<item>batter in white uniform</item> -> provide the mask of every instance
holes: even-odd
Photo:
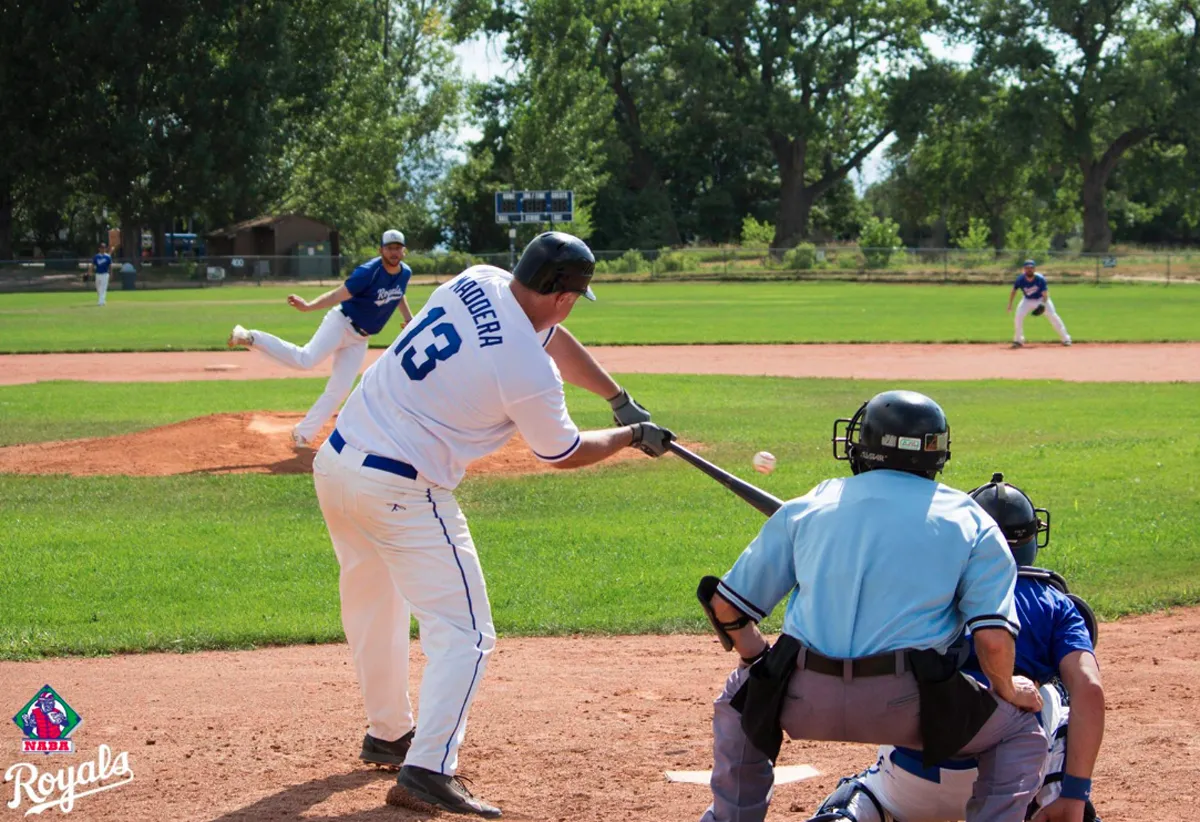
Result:
[[[483,573],[467,523],[453,494],[469,463],[499,448],[519,431],[539,459],[561,469],[597,463],[631,444],[659,457],[671,439],[564,328],[559,327],[581,295],[594,299],[589,286],[595,259],[581,239],[551,231],[530,242],[512,274],[491,266],[473,266],[437,289],[400,338],[368,370],[341,412],[336,430],[315,456],[314,476],[317,495],[339,563],[343,626],[354,658],[369,724],[361,758],[381,764],[403,764],[396,782],[411,795],[450,811],[498,818],[501,810],[472,795],[455,776],[470,706],[496,640]],[[566,411],[562,379],[609,399],[618,428],[580,432]],[[420,723],[415,723],[408,691],[409,611],[417,618],[426,665],[420,691]]]
[[[252,347],[284,365],[301,370],[311,369],[333,355],[332,373],[323,393],[293,430],[293,441],[297,447],[306,449],[350,392],[366,355],[370,336],[380,333],[398,306],[407,323],[413,318],[404,293],[413,272],[402,261],[406,252],[404,235],[395,229],[384,232],[380,249],[381,255],[356,268],[343,284],[310,302],[294,294],[287,296],[288,303],[302,312],[329,309],[316,332],[307,344],[301,347],[266,332],[235,326],[228,340],[229,347]]]

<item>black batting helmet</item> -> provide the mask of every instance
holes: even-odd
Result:
[[[849,460],[854,475],[881,467],[915,473],[932,479],[950,458],[948,421],[941,407],[929,397],[916,392],[899,390],[880,393],[862,405],[851,419],[837,419],[834,424],[833,447],[835,459]],[[840,436],[840,428],[845,423],[845,436]]]
[[[590,249],[582,240],[570,234],[552,231],[539,234],[525,248],[513,271],[514,278],[539,294],[548,294],[560,292],[578,292],[590,300],[595,300],[595,296],[589,286],[595,267],[595,259]]]
[[[1005,482],[1002,472],[995,472],[990,482],[971,491],[970,495],[995,521],[1004,535],[1018,566],[1033,566],[1039,549],[1048,545],[1050,529],[1050,514],[1048,510],[1035,507],[1029,497],[1017,487]]]

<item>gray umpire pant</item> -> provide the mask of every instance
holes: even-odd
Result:
[[[918,686],[911,672],[864,678],[834,676],[803,670],[805,652],[802,648],[781,715],[781,726],[792,739],[890,744],[920,749]],[[979,758],[978,779],[964,813],[967,822],[1023,822],[1027,807],[1039,788],[1047,741],[1034,713],[1025,712],[1002,700],[986,724],[959,753]],[[732,673],[713,707],[714,765],[711,783],[713,802],[702,817],[702,822],[763,822],[772,794],[774,778],[772,762],[749,741],[741,727],[741,715],[728,704],[748,675],[741,667]]]

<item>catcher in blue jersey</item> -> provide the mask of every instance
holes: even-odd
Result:
[[[1034,567],[1037,551],[1049,542],[1049,512],[1035,507],[1027,496],[995,473],[990,482],[972,491],[971,496],[999,524],[1019,567],[1014,597],[1021,627],[1016,643],[1015,671],[1037,682],[1044,701],[1040,719],[1049,739],[1042,785],[1026,816],[1036,822],[1099,822],[1090,800],[1091,778],[1103,735],[1105,706],[1103,689],[1094,650],[1097,622],[1086,602],[1068,591],[1065,581],[1055,573]],[[976,778],[977,762],[973,759],[953,759],[932,767],[923,767],[920,751],[884,745],[874,766],[858,775],[842,779],[809,822],[939,822],[962,819]],[[986,683],[973,654],[963,669]]]

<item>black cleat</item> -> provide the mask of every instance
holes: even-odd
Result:
[[[472,795],[460,777],[442,774],[412,765],[404,765],[397,778],[397,784],[417,799],[453,813],[472,814],[487,818],[498,818],[502,816],[501,810]]]
[[[415,729],[410,731],[395,741],[387,741],[376,738],[368,734],[364,736],[360,758],[363,762],[394,768],[400,768],[403,764],[414,737]]]

